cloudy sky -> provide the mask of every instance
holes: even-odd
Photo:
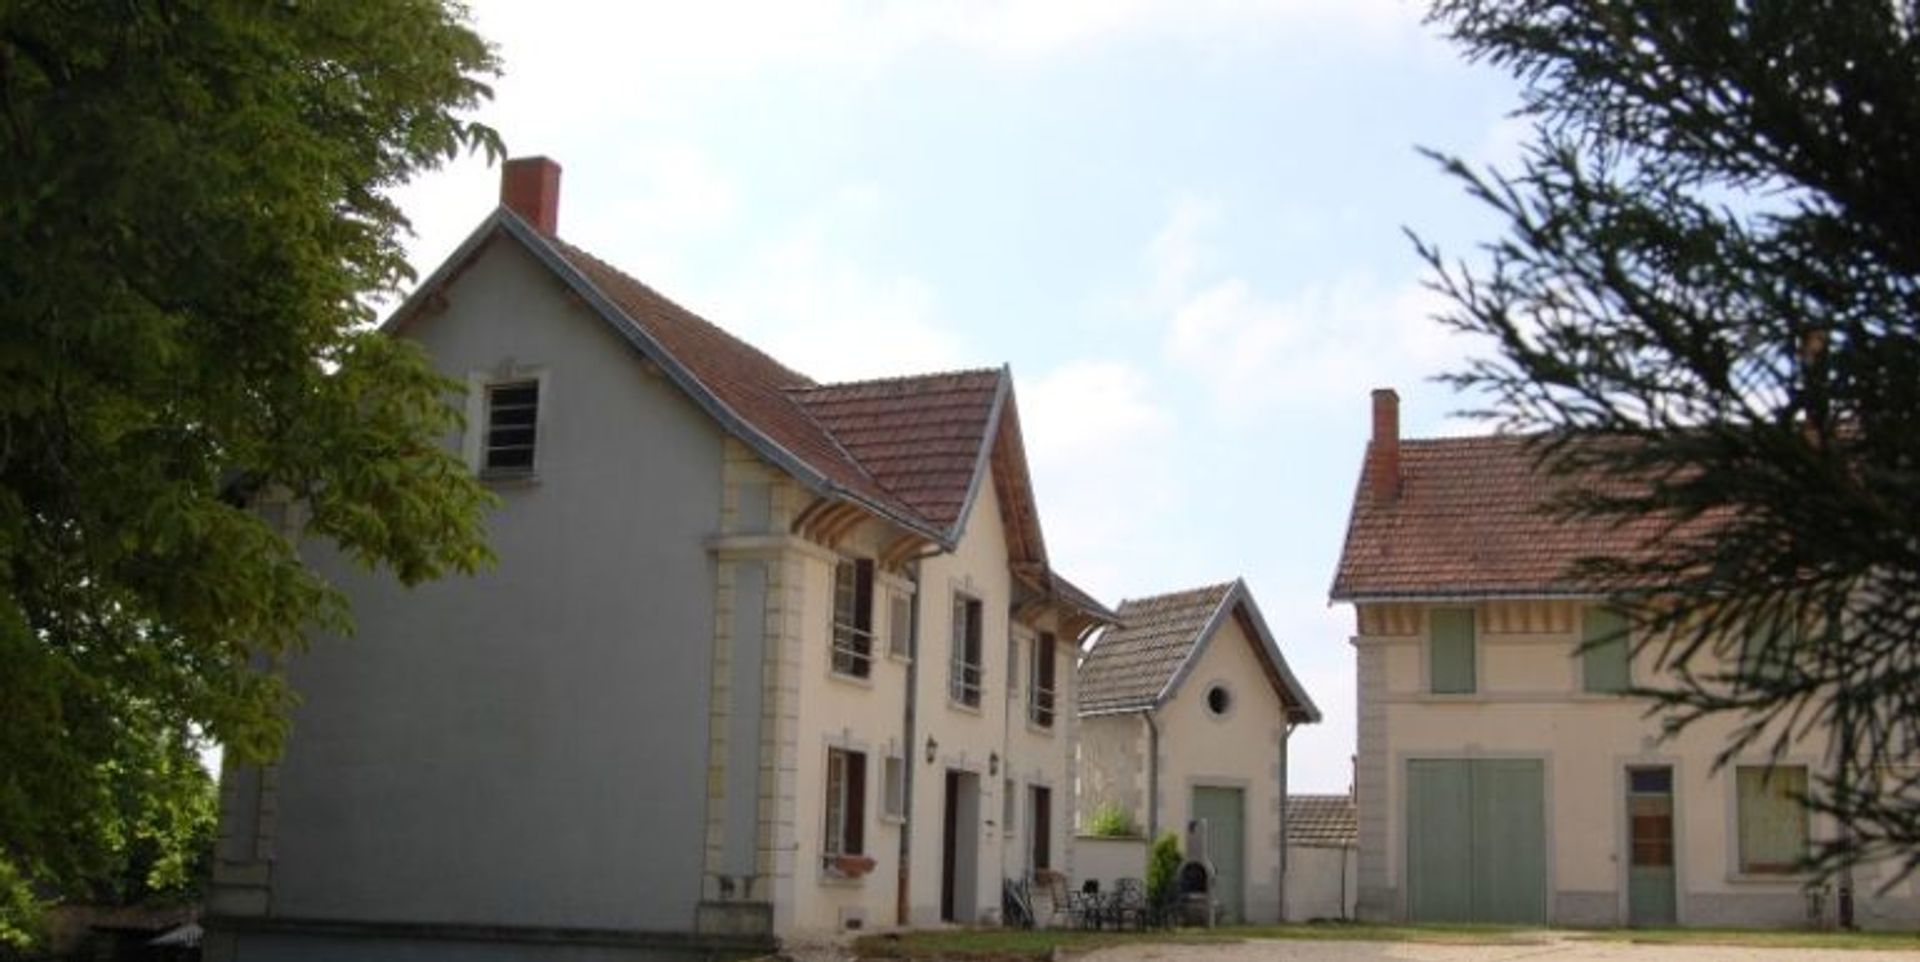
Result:
[[[1398,0],[1072,0],[1050,3],[789,0],[765,5],[475,2],[477,27],[500,48],[506,70],[484,115],[517,154],[549,154],[564,165],[560,233],[819,380],[1005,364],[1012,367],[1050,552],[1057,568],[1110,601],[1244,576],[1326,721],[1295,736],[1294,789],[1345,791],[1355,732],[1351,612],[1326,601],[1367,428],[1369,388],[1397,386],[1410,436],[1473,431],[1447,415],[1464,403],[1427,379],[1481,349],[1427,319],[1434,307],[1404,227],[1463,251],[1497,227],[1415,150],[1427,145],[1484,163],[1510,164],[1520,136],[1513,83],[1487,68],[1470,66],[1420,22],[1420,6]],[[418,229],[410,256],[425,275],[495,204],[497,172],[475,159],[423,178],[396,195]]]

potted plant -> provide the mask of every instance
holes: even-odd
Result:
[[[872,857],[854,854],[832,855],[826,858],[828,870],[837,876],[852,879],[860,878],[872,871],[877,863]]]

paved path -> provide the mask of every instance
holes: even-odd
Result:
[[[1462,945],[1320,941],[1262,941],[1201,945],[1140,944],[1106,949],[1083,956],[1079,962],[1510,962],[1751,962],[1918,962],[1920,952],[1828,949],[1823,950],[1684,945],[1655,945],[1588,941],[1544,934],[1540,942],[1528,944]]]

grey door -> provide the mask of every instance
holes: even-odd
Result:
[[[1626,802],[1629,841],[1628,894],[1628,924],[1638,927],[1672,926],[1676,921],[1673,820],[1672,771],[1670,767],[1629,768]]]
[[[1544,764],[1536,759],[1424,759],[1409,761],[1407,769],[1406,870],[1409,916],[1416,921],[1542,924],[1545,920]]]
[[[1207,824],[1207,853],[1217,873],[1216,896],[1223,922],[1236,923],[1245,919],[1245,860],[1244,793],[1240,788],[1194,787],[1192,799],[1191,818],[1205,820]]]

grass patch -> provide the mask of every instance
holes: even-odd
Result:
[[[1472,945],[1525,944],[1534,940],[1513,927],[1474,925],[1429,925],[1413,926],[1348,923],[1311,923],[1141,932],[996,929],[944,929],[866,936],[853,945],[856,955],[864,959],[937,960],[1049,960],[1057,952],[1070,955],[1126,944],[1198,944],[1239,942],[1251,939],[1268,939],[1407,942]]]
[[[1850,949],[1896,951],[1920,951],[1920,933],[1735,929],[1620,929],[1579,932],[1573,937],[1585,940],[1647,944],[1696,945],[1715,945],[1760,948],[1796,949]]]

